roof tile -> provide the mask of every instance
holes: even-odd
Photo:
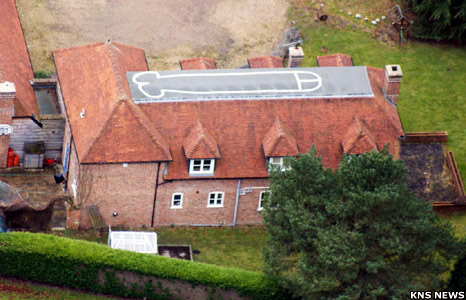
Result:
[[[349,66],[353,66],[353,62],[351,56],[345,54],[341,54],[337,53],[338,54],[334,54],[322,56],[318,56],[316,57],[317,61],[319,67],[336,67]]]
[[[265,135],[262,141],[264,153],[266,157],[296,156],[299,154],[298,147],[295,138],[291,134],[289,130],[285,128],[279,118],[277,118],[269,130]]]
[[[197,121],[186,138],[183,143],[183,147],[186,158],[191,159],[201,159],[214,158],[218,159],[221,157],[219,148],[217,143],[213,136],[207,130],[200,120]]]
[[[377,144],[375,139],[369,131],[367,127],[358,117],[354,117],[353,121],[348,130],[344,136],[342,140],[342,145],[344,153],[349,154],[362,154],[369,151],[374,150],[378,150]]]
[[[99,43],[91,45],[60,50],[53,52],[66,108],[67,116],[72,128],[75,143],[80,161],[85,163],[90,162],[166,161],[172,159],[168,144],[136,104],[129,100],[129,87],[126,78],[126,71],[134,71],[147,70],[147,64],[143,50],[117,43]],[[79,117],[83,109],[85,113],[83,118]]]
[[[248,63],[250,68],[281,68],[285,65],[283,65],[283,60],[281,57],[273,56],[264,56],[262,57],[257,57],[248,59]]]
[[[2,79],[14,83],[16,88],[15,111],[15,116],[31,116],[33,113],[38,115],[39,111],[33,89],[29,81],[34,78],[33,72],[26,44],[22,30],[20,21],[14,0],[0,0],[0,10],[1,14],[0,21],[0,71]]]
[[[212,69],[216,69],[216,65],[214,60],[210,58],[202,57],[198,57],[200,58],[194,58],[182,60],[180,60],[180,65],[182,70],[199,70]]]
[[[214,178],[267,178],[266,155],[294,155],[307,152],[314,145],[325,167],[337,168],[342,155],[342,142],[345,138],[351,142],[356,134],[351,132],[364,132],[364,139],[359,145],[379,147],[389,142],[393,144],[403,133],[396,107],[384,98],[382,91],[385,70],[376,68],[366,68],[374,97],[292,99],[228,100],[164,102],[135,104],[126,98],[129,94],[127,80],[120,82],[115,73],[119,73],[123,79],[126,71],[143,71],[147,69],[143,51],[123,45],[113,44],[120,49],[111,56],[107,45],[98,44],[53,52],[69,119],[80,158],[89,151],[87,162],[112,162],[132,159],[132,161],[165,160],[172,158],[167,167],[166,179],[190,179],[186,156],[195,157],[213,154],[220,157],[218,149],[222,149],[221,158],[217,159]],[[83,120],[78,116],[83,107],[87,112]],[[357,117],[363,125],[354,125]],[[120,97],[122,85],[124,89],[124,97]],[[396,150],[392,147],[390,151],[394,154]],[[169,142],[164,142],[162,136]]]

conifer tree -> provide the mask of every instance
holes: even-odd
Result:
[[[417,16],[415,22],[415,35],[420,38],[426,39],[445,40],[455,40],[463,43],[466,38],[466,1],[462,0],[405,0],[411,7]]]
[[[406,180],[407,170],[402,161],[393,159],[385,147],[380,153],[372,152],[358,156],[352,155],[343,157],[338,170],[324,169],[315,149],[288,162],[291,168],[287,171],[273,170],[270,181],[271,192],[264,202],[263,220],[268,232],[268,239],[264,250],[265,272],[278,278],[281,283],[292,290],[296,296],[305,299],[409,299],[409,291],[438,289],[444,285],[440,275],[448,271],[459,250],[459,241],[454,237],[451,225],[442,221],[432,210],[431,206],[408,191]]]

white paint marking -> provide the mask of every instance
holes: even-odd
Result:
[[[159,72],[153,71],[146,72],[143,72],[133,75],[132,82],[137,85],[140,92],[148,98],[162,98],[167,92],[187,94],[200,95],[223,94],[253,94],[267,92],[277,93],[310,92],[319,89],[322,85],[322,79],[318,74],[307,71],[279,71],[257,72],[220,73],[207,73],[185,74],[166,75],[162,76]],[[154,82],[143,81],[143,82],[138,81],[138,77],[146,75],[155,75],[156,79],[174,78],[193,77],[212,77],[229,76],[233,77],[238,76],[255,76],[270,75],[275,74],[279,75],[290,74],[294,75],[298,89],[283,89],[241,90],[232,91],[227,90],[211,91],[192,91],[169,89],[160,89],[160,95],[151,95],[142,88]],[[302,88],[302,82],[316,82],[317,84],[315,87],[307,89]],[[299,74],[313,75],[316,79],[300,79]]]

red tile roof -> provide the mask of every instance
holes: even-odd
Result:
[[[129,88],[126,78],[126,71],[147,70],[147,66],[144,51],[140,49],[116,43],[101,43],[91,45],[60,50],[53,52],[62,92],[65,102],[67,116],[70,123],[80,162],[86,163],[97,162],[163,161],[172,160],[168,145],[147,117],[129,97]],[[83,118],[79,115],[84,111]]]
[[[204,126],[200,120],[197,121],[186,138],[184,139],[183,146],[184,151],[186,158],[191,159],[195,159],[220,158],[220,151],[217,143],[215,139],[208,131]]]
[[[200,58],[194,58],[182,60],[180,60],[180,65],[182,70],[199,70],[212,69],[216,69],[216,65],[214,60],[210,58],[202,57],[198,57]]]
[[[343,150],[346,154],[362,154],[369,151],[374,150],[378,150],[377,143],[365,124],[357,117],[355,117],[352,124],[345,135],[342,140],[342,144]]]
[[[318,155],[322,156],[323,166],[336,168],[342,156],[342,141],[354,125],[355,116],[363,122],[366,129],[372,136],[371,140],[380,148],[389,142],[393,145],[403,132],[396,108],[383,97],[382,90],[385,73],[383,69],[367,67],[367,71],[374,97],[293,99],[281,99],[161,102],[132,105],[131,101],[122,99],[121,94],[129,95],[127,82],[122,79],[125,71],[143,71],[147,68],[142,50],[116,44],[110,45],[99,44],[57,51],[54,55],[72,130],[77,146],[78,154],[89,153],[84,162],[144,161],[172,159],[167,168],[166,179],[189,179],[187,155],[193,158],[211,152],[217,155],[215,145],[221,150],[221,158],[217,159],[215,173],[211,178],[268,178],[265,153],[272,155],[284,153],[295,155],[297,150],[303,154],[315,145]],[[146,118],[134,117],[127,109],[133,109]],[[82,120],[78,115],[84,107],[86,111],[85,116]],[[147,132],[153,132],[154,138],[150,139]],[[155,154],[150,155],[147,149],[153,149]],[[138,124],[145,129],[137,130]],[[391,152],[395,154],[395,149],[392,145]]]
[[[31,116],[33,113],[38,115],[39,111],[33,89],[29,82],[34,76],[28,52],[22,30],[18,14],[14,0],[1,0],[0,3],[0,71],[3,80],[15,83],[16,93],[16,98],[14,102],[15,106],[15,116]]]
[[[299,154],[298,147],[295,138],[291,134],[287,128],[283,126],[283,125],[279,118],[277,118],[269,130],[265,135],[262,142],[264,153],[266,157],[296,156]]]
[[[281,68],[285,65],[283,65],[283,60],[281,57],[271,56],[264,56],[262,57],[257,57],[248,59],[248,63],[250,68]]]
[[[334,54],[322,56],[317,56],[317,62],[319,67],[336,67],[349,66],[353,66],[353,62],[351,56],[343,54]]]

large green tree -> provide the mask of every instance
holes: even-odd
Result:
[[[425,39],[446,40],[455,40],[463,43],[466,39],[466,1],[462,0],[404,0],[417,15],[414,26],[415,28],[415,36]]]
[[[448,271],[458,252],[459,241],[454,238],[452,227],[434,214],[430,206],[408,191],[406,181],[407,170],[402,161],[393,160],[386,147],[381,153],[372,152],[357,156],[344,156],[337,170],[324,169],[315,150],[289,161],[291,169],[287,171],[273,170],[270,181],[271,192],[264,203],[263,221],[268,231],[268,240],[264,249],[265,271],[268,275],[277,276],[283,285],[292,289],[296,296],[306,299],[408,299],[409,291],[441,288],[443,284],[440,275]]]

